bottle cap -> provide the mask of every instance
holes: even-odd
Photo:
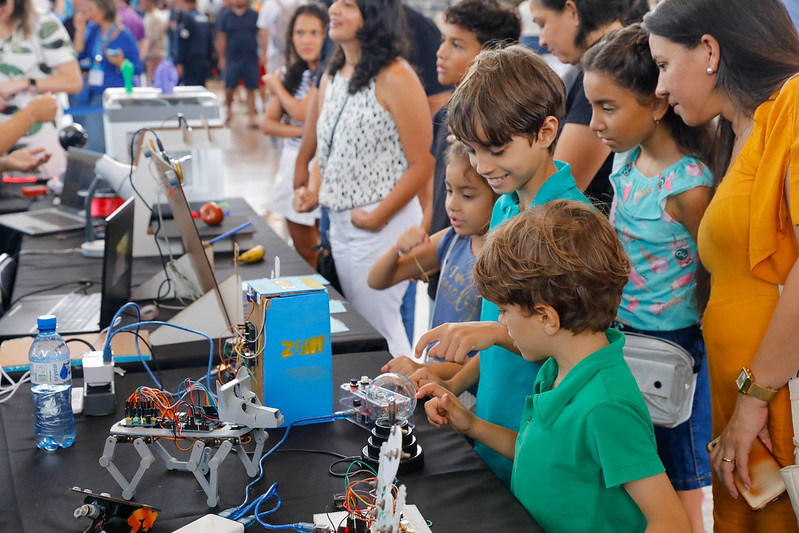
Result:
[[[51,330],[55,330],[57,322],[56,316],[52,315],[43,315],[38,317],[37,322],[37,326],[40,331]]]

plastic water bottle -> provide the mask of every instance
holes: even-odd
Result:
[[[56,450],[60,446],[64,448],[71,446],[75,439],[75,425],[71,402],[71,389],[72,385],[69,350],[61,336],[56,331],[56,317],[51,315],[38,316],[37,324],[39,331],[30,348],[29,357],[35,417],[34,424],[35,439],[38,447],[50,451]]]

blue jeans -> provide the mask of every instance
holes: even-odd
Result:
[[[705,446],[712,438],[710,387],[704,342],[699,325],[672,331],[644,331],[624,326],[621,331],[640,333],[672,341],[682,346],[693,356],[697,380],[691,417],[684,423],[672,428],[654,427],[659,456],[664,465],[667,474],[675,490],[682,491],[694,490],[711,484],[711,474],[709,464],[709,455]]]

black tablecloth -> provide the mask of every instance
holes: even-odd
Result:
[[[37,237],[24,236],[12,298],[16,300],[25,295],[48,288],[53,292],[67,292],[77,287],[68,283],[80,280],[92,281],[95,285],[91,290],[100,291],[102,269],[101,260],[86,258],[79,251],[62,255],[44,255],[32,252],[41,251],[78,249],[84,240],[83,231]],[[244,281],[269,277],[274,270],[275,256],[280,258],[280,271],[282,276],[314,274],[314,270],[256,214],[242,198],[227,199],[232,212],[252,222],[256,230],[253,236],[255,243],[263,245],[266,251],[264,262],[239,265],[239,273]],[[386,340],[331,287],[327,286],[331,299],[343,300],[347,312],[334,315],[348,327],[349,331],[332,334],[332,353],[348,353],[387,349]],[[199,340],[196,344],[192,343],[185,349],[180,348],[156,351],[160,364],[165,368],[203,363],[207,356],[197,359],[192,355],[204,352],[203,341]],[[161,269],[160,258],[135,258],[132,283],[134,287],[149,279]],[[220,281],[233,274],[232,253],[216,253],[215,258],[215,273]],[[164,310],[157,319],[166,320],[171,314]]]
[[[113,417],[76,416],[77,437],[73,447],[50,453],[36,449],[33,437],[32,401],[29,386],[23,386],[14,398],[0,406],[0,499],[4,510],[0,514],[0,532],[78,532],[88,526],[87,519],[75,520],[71,513],[84,500],[67,489],[76,486],[121,497],[121,488],[98,463],[110,426],[123,416],[119,405],[139,385],[153,385],[144,373],[130,373],[117,380],[117,414]],[[508,532],[541,531],[530,516],[480,459],[466,441],[447,428],[438,430],[428,425],[419,405],[416,414],[416,435],[425,452],[425,462],[422,470],[398,476],[408,491],[408,503],[416,504],[425,518],[432,521],[433,532]],[[280,451],[265,459],[265,478],[255,486],[255,492],[261,495],[273,482],[278,481],[282,507],[267,520],[272,524],[311,522],[313,514],[323,512],[335,492],[343,492],[344,480],[328,475],[328,468],[336,458],[316,453],[288,451],[302,449],[328,450],[347,455],[358,455],[368,436],[365,430],[345,420],[294,427]],[[146,473],[136,493],[137,501],[158,507],[162,510],[152,532],[170,532],[207,513],[235,506],[243,502],[245,485],[250,481],[238,457],[231,452],[220,470],[219,490],[221,501],[219,508],[209,509],[206,504],[206,496],[191,473],[166,471],[159,457]],[[333,356],[335,403],[339,385],[350,378],[364,375],[377,376],[380,367],[390,356],[385,351]],[[130,444],[118,444],[114,461],[129,480],[138,466],[139,457]],[[173,390],[184,377],[198,378],[203,371],[198,368],[165,372],[163,386]],[[282,430],[269,430],[267,449],[275,444],[283,434]],[[247,530],[262,531],[261,525],[254,525]]]

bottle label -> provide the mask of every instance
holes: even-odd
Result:
[[[69,362],[63,363],[60,362],[56,363],[30,363],[31,379],[31,384],[36,385],[46,384],[57,385],[71,382],[71,368]]]

